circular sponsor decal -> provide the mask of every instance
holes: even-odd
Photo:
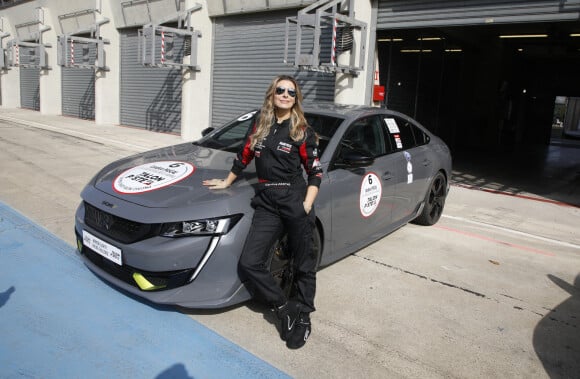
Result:
[[[127,170],[117,176],[113,183],[113,189],[118,192],[124,194],[136,194],[160,189],[176,183],[190,176],[195,171],[195,167],[191,163],[176,161],[161,161],[159,162],[153,162],[137,166]]]
[[[363,217],[369,217],[375,212],[379,205],[381,199],[382,191],[382,186],[380,181],[377,175],[371,172],[364,176],[361,184],[360,197],[360,211]]]

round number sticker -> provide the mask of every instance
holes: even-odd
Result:
[[[195,171],[195,167],[191,163],[176,161],[159,161],[140,165],[125,171],[116,177],[113,183],[113,189],[118,192],[124,194],[136,194],[160,189],[176,183],[188,177]]]
[[[364,176],[362,181],[360,195],[360,211],[363,217],[370,217],[377,209],[379,205],[381,199],[382,193],[382,188],[381,183],[377,175],[373,173],[369,173]]]

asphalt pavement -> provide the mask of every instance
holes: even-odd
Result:
[[[579,149],[553,145],[543,149],[491,155],[468,154],[455,160],[453,184],[442,219],[432,228],[408,225],[389,236],[319,272],[312,336],[304,348],[290,352],[278,337],[274,326],[264,319],[264,309],[251,302],[227,309],[206,311],[164,308],[145,304],[104,284],[88,271],[74,255],[74,214],[82,187],[104,164],[137,152],[182,142],[179,136],[114,125],[97,125],[93,122],[25,110],[0,108],[0,279],[0,377],[187,377],[290,376],[298,378],[486,378],[490,377],[519,378],[578,377],[580,346],[580,292],[578,284],[580,262]],[[44,344],[34,340],[45,338]]]

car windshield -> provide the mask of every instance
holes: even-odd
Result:
[[[195,142],[195,144],[205,147],[236,153],[240,150],[251,131],[257,112],[251,112],[240,117],[234,121],[212,132],[201,139]],[[320,155],[322,155],[329,141],[336,131],[343,119],[335,117],[310,113],[305,113],[308,124],[315,130],[319,137],[319,145]]]

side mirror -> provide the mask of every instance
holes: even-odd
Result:
[[[202,130],[201,134],[202,136],[203,137],[215,130],[215,128],[213,127],[209,127]]]
[[[336,167],[345,168],[353,168],[366,167],[372,165],[374,162],[374,158],[357,151],[352,150],[350,151],[344,151],[339,160],[335,165]]]

